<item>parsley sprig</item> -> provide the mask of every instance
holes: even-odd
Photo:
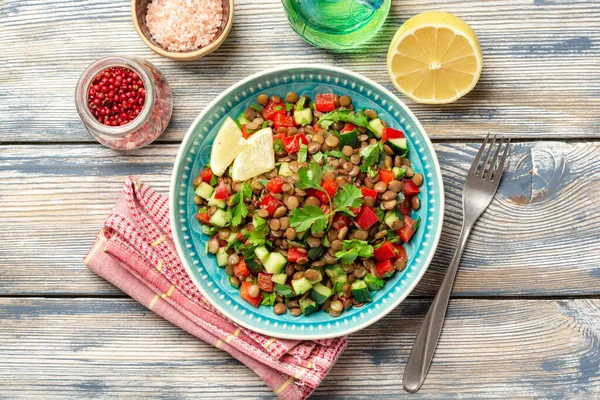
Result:
[[[248,211],[245,203],[245,199],[250,199],[252,195],[252,188],[250,184],[246,182],[244,182],[241,187],[240,191],[235,194],[231,200],[228,211],[231,215],[231,221],[232,225],[237,226],[241,223],[243,218],[247,217]]]
[[[353,239],[354,240],[344,240],[342,243],[342,250],[336,252],[336,257],[341,263],[345,264],[349,264],[355,261],[359,257],[373,257],[373,246],[368,244],[366,241]]]

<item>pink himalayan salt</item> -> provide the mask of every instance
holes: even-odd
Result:
[[[207,46],[215,37],[222,23],[223,15],[222,0],[154,0],[148,5],[146,19],[147,26],[155,41],[168,51],[180,52],[191,51]]]

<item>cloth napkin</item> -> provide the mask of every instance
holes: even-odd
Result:
[[[96,238],[84,261],[91,270],[117,287],[137,301],[170,322],[202,340],[230,354],[258,374],[279,398],[292,400],[307,398],[321,382],[348,345],[345,337],[325,340],[305,341],[278,339],[262,335],[236,325],[218,312],[200,293],[186,272],[176,252],[170,228],[168,200],[149,187],[130,177],[125,180],[124,189],[117,203]]]

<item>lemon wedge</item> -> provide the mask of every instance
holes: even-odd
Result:
[[[253,134],[247,141],[247,145],[235,159],[232,168],[232,177],[234,181],[243,181],[254,177],[271,170],[275,167],[275,158],[273,146],[273,134],[271,128],[265,128]]]
[[[242,133],[232,118],[228,117],[219,130],[214,140],[211,152],[210,165],[213,172],[218,176],[222,176],[231,163],[246,146],[248,142],[243,137]]]
[[[400,92],[417,102],[429,104],[443,104],[453,102],[470,92],[478,81],[482,68],[482,55],[479,42],[473,29],[463,21],[450,13],[433,11],[416,15],[405,22],[396,33],[390,45],[387,56],[387,69],[393,84]]]

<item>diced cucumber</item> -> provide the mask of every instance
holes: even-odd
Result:
[[[282,284],[280,285],[285,285],[287,280],[287,275],[284,273],[280,273],[282,274],[273,274],[271,278],[271,280],[275,283]]]
[[[245,262],[248,269],[253,275],[258,275],[258,273],[262,272],[263,268],[263,267],[256,259],[250,258],[245,258]]]
[[[395,209],[387,211],[384,217],[384,221],[389,228],[392,228],[392,226],[395,222],[399,220],[399,218]]]
[[[292,284],[294,291],[296,295],[300,295],[305,293],[310,290],[313,286],[311,282],[305,278],[303,277],[304,278],[293,280],[292,279]]]
[[[326,268],[325,273],[331,278],[332,278],[336,277],[345,273],[345,272],[342,267],[341,267],[338,265],[334,266],[330,266]]]
[[[250,123],[251,121],[248,120],[243,113],[238,117],[238,121],[240,126]]]
[[[325,251],[325,247],[320,245],[320,246],[313,248],[311,248],[308,252],[308,258],[313,261],[316,260],[322,256]]]
[[[223,210],[221,209],[217,209],[213,215],[211,216],[209,221],[213,226],[218,227],[225,227],[227,224],[227,213]]]
[[[282,162],[280,166],[279,173],[280,176],[284,176],[285,177],[293,175],[293,173],[290,169],[289,167],[289,163],[285,162]]]
[[[216,254],[216,258],[217,264],[220,267],[224,267],[227,265],[228,255],[225,247],[221,247]]]
[[[313,313],[317,311],[319,308],[316,302],[309,298],[305,298],[307,299],[301,299],[299,302],[300,308],[302,312],[304,315],[308,315]]]
[[[294,113],[294,119],[297,125],[304,126],[302,125],[312,124],[313,118],[312,110],[309,108],[305,108],[301,110],[295,110]]]
[[[405,175],[406,169],[405,167],[393,167],[392,170],[395,176],[396,181],[397,180],[401,180],[403,179]]]
[[[214,191],[214,188],[207,183],[205,182],[201,182],[197,187],[195,191],[195,194],[206,200],[210,199]]]
[[[232,243],[233,241],[237,240],[237,233],[235,232],[230,232],[229,235],[226,240],[228,243]]]
[[[342,271],[342,274],[332,277],[331,278],[332,283],[346,283],[348,279],[348,274]]]
[[[370,301],[370,297],[369,290],[365,282],[361,279],[357,279],[351,286],[352,291],[354,299],[358,302],[362,303]]]
[[[310,282],[314,284],[322,281],[323,277],[323,276],[322,272],[317,269],[316,269],[319,274],[318,278],[315,280],[311,280]]]
[[[213,193],[208,200],[207,204],[209,205],[207,206],[215,206],[221,209],[224,209],[226,206],[226,202],[225,200],[215,199],[214,197],[215,193]]]
[[[376,291],[382,289],[384,285],[384,280],[378,278],[369,273],[364,277],[364,281],[368,288],[372,291]]]
[[[201,228],[203,233],[209,236],[213,236],[216,232],[216,229],[213,227],[208,225],[204,225],[204,223]]]
[[[231,286],[235,288],[239,288],[240,284],[238,279],[233,276],[229,276],[229,279],[228,279]]]
[[[260,246],[255,249],[255,254],[258,258],[263,264],[265,263],[269,255],[269,251],[264,246]]]
[[[278,274],[282,272],[284,268],[287,263],[287,259],[279,252],[270,253],[266,260],[267,261],[263,261],[264,266],[266,271],[271,274]]]
[[[402,157],[404,157],[408,152],[408,148],[406,138],[397,138],[393,139],[387,139],[386,143],[394,152],[396,154]]]
[[[360,142],[358,136],[358,132],[356,129],[352,131],[345,133],[340,133],[339,136],[339,147],[342,148],[347,145],[352,147],[353,148],[357,148],[360,146]]]
[[[370,119],[369,124],[371,130],[376,138],[381,138],[384,128],[382,121],[378,118],[375,119],[371,120]]]
[[[312,290],[310,294],[310,298],[320,305],[322,304],[329,298],[333,295],[333,291],[324,285],[320,284],[322,283],[318,283],[314,285]]]

